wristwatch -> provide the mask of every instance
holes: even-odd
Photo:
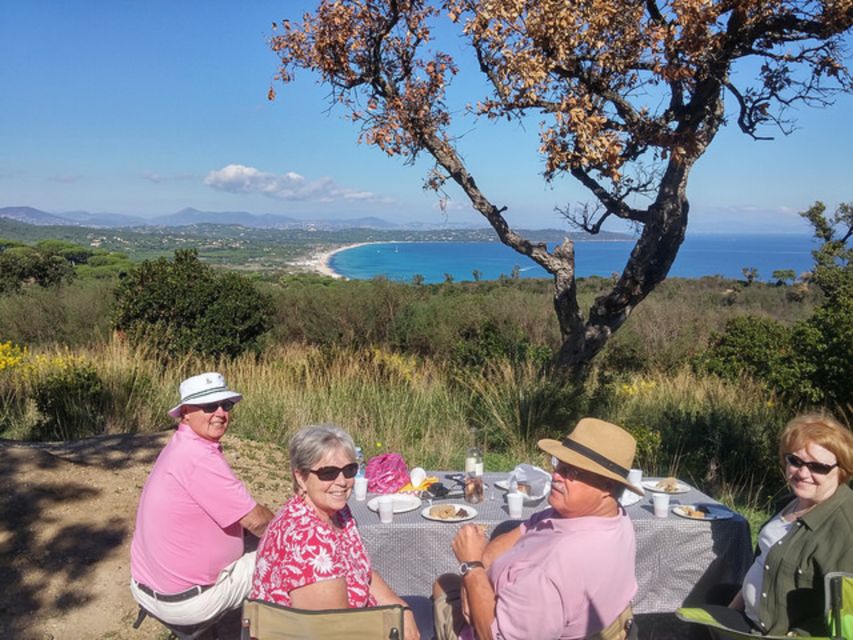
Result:
[[[471,561],[467,562],[462,562],[459,567],[459,571],[460,575],[464,577],[466,575],[471,571],[476,568],[484,568],[483,562],[478,561]]]

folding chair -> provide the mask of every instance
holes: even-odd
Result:
[[[245,600],[243,607],[243,619],[249,623],[248,633],[250,640],[315,640],[319,638],[326,640],[402,640],[404,633],[404,622],[403,615],[406,608],[399,605],[393,605],[356,609],[340,609],[313,611],[284,607],[279,605],[258,600]]]
[[[828,616],[831,635],[833,639],[853,640],[853,573],[843,572],[830,572],[825,577],[825,585],[829,600]]]
[[[826,601],[825,612],[830,636],[797,636],[809,640],[853,640],[853,573],[839,572],[830,572],[825,577],[825,587]],[[730,640],[754,640],[758,637],[769,640],[782,640],[790,636],[769,635],[759,636],[734,630],[722,624],[707,610],[701,607],[681,608],[676,611],[676,616],[683,621],[703,625],[712,630],[716,636]]]

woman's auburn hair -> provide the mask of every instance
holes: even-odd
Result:
[[[832,416],[828,414],[813,413],[798,416],[794,418],[787,424],[780,437],[779,452],[780,464],[785,465],[784,456],[805,447],[809,444],[817,444],[832,452],[836,457],[838,465],[840,483],[846,483],[853,474],[853,433],[846,427]]]

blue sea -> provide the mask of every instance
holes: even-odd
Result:
[[[446,273],[452,275],[455,281],[473,280],[473,270],[480,270],[483,280],[497,279],[502,275],[509,275],[517,265],[523,278],[550,278],[549,274],[531,260],[498,242],[389,242],[359,246],[336,253],[330,260],[330,268],[349,279],[370,279],[380,275],[392,280],[409,281],[419,273],[426,283],[444,282]],[[696,235],[686,237],[669,275],[673,277],[696,278],[709,275],[717,275],[734,279],[743,279],[742,268],[747,267],[757,268],[759,280],[770,281],[772,271],[791,268],[797,274],[811,270],[813,265],[811,252],[817,245],[815,239],[805,236],[781,235]],[[593,275],[607,277],[622,270],[634,245],[634,240],[621,241],[575,241],[576,276],[584,277]]]

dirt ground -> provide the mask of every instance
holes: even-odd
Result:
[[[0,440],[0,595],[0,638],[22,640],[164,640],[169,635],[157,621],[147,618],[138,630],[132,628],[138,609],[129,592],[129,550],[138,498],[153,461],[171,436],[172,430],[155,434],[111,435],[65,443],[31,444]],[[286,451],[271,445],[226,436],[222,443],[227,458],[257,500],[275,510],[290,492]],[[641,639],[673,640],[690,636],[672,616],[644,616],[639,625]],[[219,631],[220,640],[237,640],[239,618],[225,623]]]
[[[147,618],[138,630],[131,629],[138,610],[129,592],[129,550],[138,498],[153,461],[174,432],[170,431],[155,434],[113,435],[57,444],[28,444],[0,440],[0,594],[0,638],[26,640],[143,640],[169,637],[158,622]],[[224,452],[240,478],[244,480],[255,498],[275,510],[289,492],[287,453],[273,446],[226,436],[223,441]]]

